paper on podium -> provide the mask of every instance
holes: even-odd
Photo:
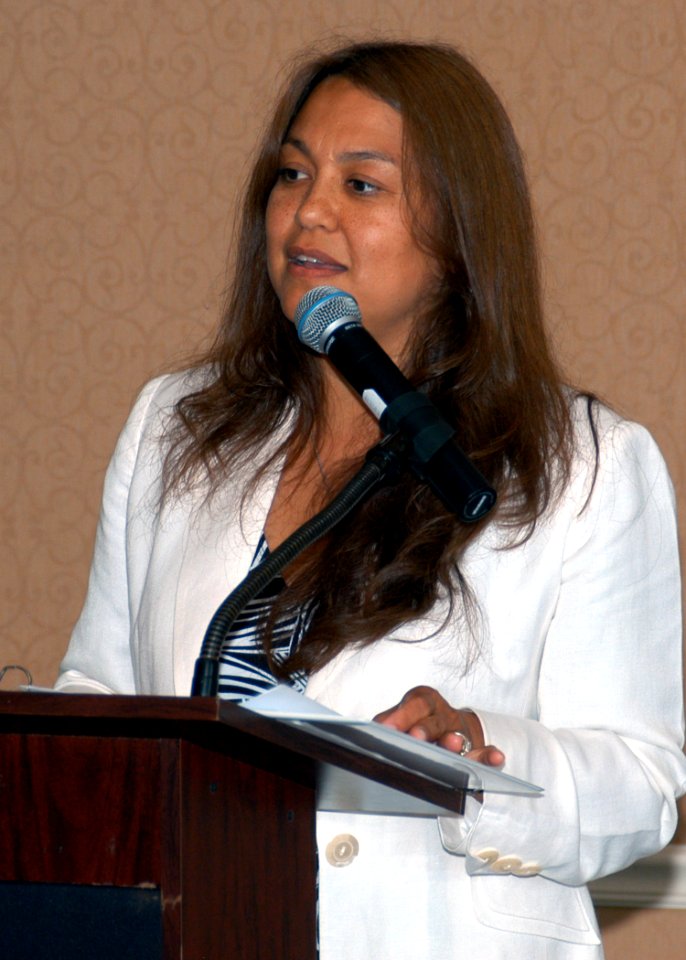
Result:
[[[416,770],[443,783],[454,783],[457,788],[463,786],[465,773],[468,777],[468,789],[472,791],[484,791],[532,796],[543,793],[542,788],[461,756],[436,745],[422,741],[376,722],[349,719],[302,695],[286,684],[280,685],[241,704],[245,708],[260,714],[306,730],[324,739],[344,745],[360,754],[381,758],[408,769]]]

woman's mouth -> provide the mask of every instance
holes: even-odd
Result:
[[[288,257],[289,266],[308,271],[321,271],[342,272],[347,268],[337,261],[318,251],[310,251],[294,250],[289,252]]]

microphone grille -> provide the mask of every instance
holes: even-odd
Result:
[[[296,308],[294,319],[300,341],[318,353],[326,353],[325,345],[330,335],[341,323],[353,321],[361,325],[361,316],[358,304],[352,295],[331,286],[318,286],[308,291],[301,299]]]

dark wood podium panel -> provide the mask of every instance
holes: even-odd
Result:
[[[0,955],[8,960],[32,960],[36,953],[25,931],[44,917],[52,960],[92,956],[134,960],[314,960],[316,953],[316,859],[315,826],[318,786],[360,812],[414,813],[461,812],[465,796],[453,787],[320,739],[312,734],[215,699],[7,693],[0,696],[0,938],[17,949]],[[131,931],[133,940],[121,946],[122,928]]]
[[[315,790],[228,757],[218,764],[215,750],[193,746],[185,752],[185,789],[181,798],[181,823],[186,825],[181,841],[180,860],[184,867],[182,922],[185,942],[190,939],[199,957],[316,957],[316,897]],[[218,860],[219,883],[203,884],[202,879],[210,864]],[[235,920],[227,924],[207,922],[230,916]]]
[[[59,883],[78,882],[124,886],[146,882],[157,883],[161,875],[161,818],[152,814],[177,798],[173,770],[163,770],[165,757],[173,752],[160,749],[159,743],[142,741],[132,750],[130,741],[122,738],[70,737],[6,734],[0,742],[0,792],[2,809],[13,811],[12,829],[0,833],[0,862],[3,878]]]
[[[25,694],[3,696],[0,706],[0,916],[6,923],[0,937],[12,952],[0,954],[10,960],[30,957],[36,918],[42,918],[44,944],[51,958],[116,957],[123,921],[136,930],[140,943],[127,943],[127,958],[205,960],[316,957],[315,769],[294,760],[290,772],[283,751],[266,744],[265,748],[217,721],[215,703],[133,702],[138,698],[76,697]],[[93,901],[104,890],[113,896]],[[93,928],[93,908],[101,921]]]

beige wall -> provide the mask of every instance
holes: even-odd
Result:
[[[683,510],[686,487],[684,280],[684,0],[481,0],[302,2],[275,0],[0,0],[0,382],[2,465],[2,538],[0,663],[16,660],[31,667],[38,682],[50,683],[82,602],[105,464],[134,394],[146,377],[175,362],[213,328],[228,246],[232,203],[266,103],[272,95],[280,63],[302,44],[334,31],[357,36],[372,31],[455,41],[472,54],[508,104],[528,157],[544,252],[549,317],[571,378],[601,393],[626,413],[648,424],[665,450]],[[609,928],[610,957],[658,956],[654,938],[665,930],[664,958],[682,956],[667,946],[684,914],[667,912],[631,915],[631,931],[619,945],[629,914]]]

